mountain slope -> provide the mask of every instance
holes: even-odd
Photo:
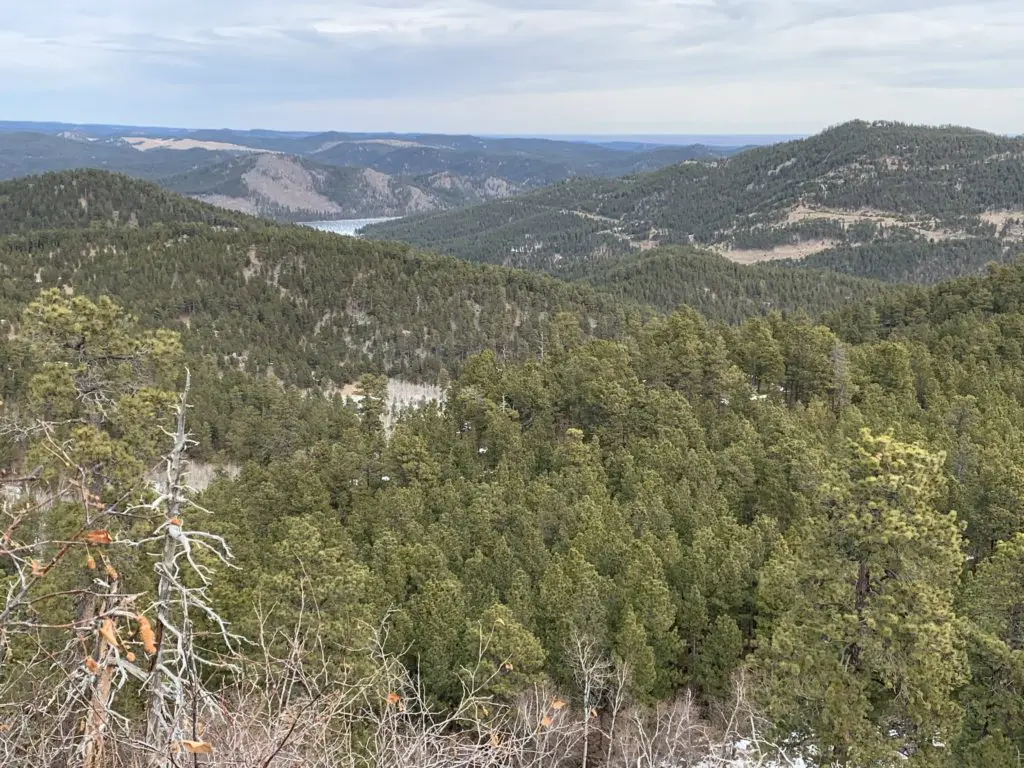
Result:
[[[576,179],[515,199],[450,213],[378,225],[366,231],[370,236],[393,238],[445,251],[464,258],[560,272],[573,262],[586,263],[658,244],[695,243],[712,246],[731,259],[744,262],[809,256],[838,246],[901,240],[1001,239],[1007,247],[1018,236],[994,223],[1024,209],[1024,141],[961,128],[926,128],[890,123],[855,122],[833,128],[809,139],[752,149],[727,159],[679,164],[659,171],[616,180]]]
[[[184,198],[152,184],[127,177],[96,170],[81,170],[69,172],[55,172],[0,183],[0,235],[42,230],[89,228],[137,228],[160,224],[196,223],[225,227],[254,226],[255,221]]]
[[[369,168],[345,168],[317,164],[303,158],[274,154],[261,153],[243,156],[163,180],[162,184],[170,189],[222,207],[285,221],[398,216],[445,209],[491,198],[509,192],[499,183],[480,189],[463,179],[454,177],[412,180],[392,177]]]
[[[717,254],[689,247],[674,246],[661,248],[608,261],[581,274],[581,278],[591,285],[615,297],[651,306],[660,311],[671,312],[681,305],[691,306],[708,318],[734,323],[775,310],[786,312],[805,312],[813,317],[850,302],[860,303],[889,291],[893,288],[879,282],[812,269],[797,270],[771,265],[744,265],[729,261]]]
[[[593,144],[533,139],[482,139],[475,137],[416,136],[402,139],[364,138],[342,137],[325,141],[322,147],[308,156],[322,163],[371,167],[382,172],[398,175],[425,175],[448,172],[479,181],[489,178],[500,178],[517,187],[528,189],[541,187],[575,176],[617,176],[667,165],[689,159],[718,157],[723,153],[703,146],[661,147],[630,151],[614,149]]]
[[[26,175],[83,168],[93,168],[129,174],[141,178],[153,180],[219,162],[231,156],[229,152],[214,152],[198,149],[180,151],[161,149],[142,152],[115,138],[98,139],[71,133],[59,135],[25,132],[0,133],[0,180],[18,178]]]
[[[179,328],[192,355],[212,358],[220,367],[269,375],[302,386],[341,384],[366,371],[384,372],[423,381],[457,370],[466,356],[488,348],[509,359],[529,358],[541,348],[548,323],[562,310],[575,316],[584,333],[607,337],[616,334],[633,311],[585,286],[568,285],[546,277],[416,253],[406,246],[359,241],[303,228],[264,223],[169,193],[153,185],[98,171],[49,175],[0,185],[0,217],[8,234],[0,239],[0,309],[10,318],[44,286],[69,286],[91,296],[109,293],[148,324]]]
[[[804,259],[775,263],[789,267],[799,267],[815,272],[824,270],[891,282],[928,285],[944,281],[951,277],[982,274],[988,264],[1005,262],[1024,251],[1024,246],[1017,246],[1017,238],[976,237],[933,241],[923,238],[902,241],[891,239],[869,243],[839,246],[811,255]]]
[[[141,129],[125,127],[119,135],[116,127],[49,124],[9,124],[10,131],[0,124],[0,178],[85,167],[121,172],[155,181],[186,194],[207,194],[216,202],[232,208],[289,221],[313,218],[366,218],[443,210],[505,197],[575,176],[614,176],[659,167],[685,159],[723,156],[731,150],[703,147],[645,145],[610,147],[592,143],[536,139],[504,139],[467,136],[336,133],[292,134],[262,131]],[[249,173],[251,186],[240,180]]]

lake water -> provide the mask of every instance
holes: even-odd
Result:
[[[322,231],[351,236],[358,236],[358,231],[364,227],[375,223],[393,220],[399,217],[386,217],[381,218],[346,219],[326,221],[305,222],[306,225]]]

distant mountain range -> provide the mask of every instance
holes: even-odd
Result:
[[[585,275],[607,262],[666,245],[698,245],[741,263],[779,260],[791,266],[811,266],[885,280],[927,283],[957,275],[978,273],[988,261],[1004,261],[1018,252],[1024,239],[1024,140],[958,127],[930,128],[893,123],[857,121],[838,126],[811,138],[751,149],[727,157],[691,159],[653,172],[618,178],[574,178],[516,198],[453,211],[378,224],[365,231],[372,237],[396,239],[469,259],[544,271],[567,277]]]
[[[506,198],[574,177],[612,177],[657,169],[687,160],[720,158],[735,152],[736,148],[644,142],[596,142],[415,134],[371,133],[290,133],[267,131],[201,130],[0,122],[0,179],[77,168],[112,170],[156,182],[176,191],[232,209],[288,221],[404,215],[449,210],[480,202]]]

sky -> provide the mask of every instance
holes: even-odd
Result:
[[[440,0],[424,2],[409,0],[0,0],[0,117],[7,119],[198,127],[265,128],[286,130],[419,131],[503,134],[809,133],[854,118],[969,125],[1003,133],[1024,134],[1024,3],[1019,0]]]

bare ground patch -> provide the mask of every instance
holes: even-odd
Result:
[[[841,244],[832,240],[808,240],[799,243],[782,245],[769,249],[735,249],[717,245],[713,250],[731,261],[742,264],[750,264],[787,259],[795,259],[799,260],[837,246]]]
[[[163,149],[182,150],[201,149],[211,151],[222,151],[253,152],[277,154],[277,152],[250,147],[231,143],[214,141],[203,141],[191,139],[172,138],[125,137],[123,140],[131,145],[136,149],[142,151],[147,151],[155,149]]]
[[[1015,243],[1024,242],[1024,209],[991,211],[980,214],[980,218],[987,223],[994,225],[1003,240]]]
[[[889,212],[868,208],[853,210],[826,208],[813,208],[803,205],[799,205],[790,210],[784,223],[788,225],[810,220],[838,220],[848,227],[858,223],[869,222],[886,227],[899,227],[910,230],[919,235],[937,240],[963,239],[968,236],[961,232],[942,228],[937,221],[931,218],[923,218],[899,217]]]
[[[199,195],[196,199],[218,207],[251,215],[258,215],[258,209],[250,199],[217,194],[209,194],[207,195]]]

